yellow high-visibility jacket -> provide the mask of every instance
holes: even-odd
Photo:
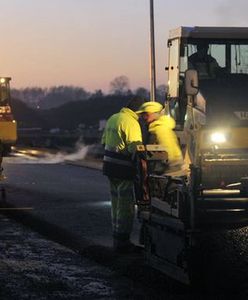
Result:
[[[161,144],[165,149],[168,153],[168,157],[169,163],[180,161],[183,159],[181,150],[178,141],[177,137],[174,131],[173,130],[175,127],[175,120],[171,117],[166,115],[162,115],[158,120],[156,120],[149,124],[149,132],[151,136],[151,140],[157,144]]]
[[[136,149],[136,145],[142,143],[142,138],[141,129],[138,120],[138,115],[133,111],[127,108],[122,108],[120,112],[111,116],[107,122],[102,138],[102,143],[105,147],[104,161],[103,170],[104,174],[110,177],[121,178],[132,178],[135,172],[134,167],[132,160],[132,155]]]

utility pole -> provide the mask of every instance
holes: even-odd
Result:
[[[150,101],[155,101],[156,99],[156,75],[155,56],[155,48],[154,29],[154,13],[153,0],[150,0]]]

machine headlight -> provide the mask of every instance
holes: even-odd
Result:
[[[0,78],[0,83],[5,83],[5,78]]]
[[[226,135],[223,133],[219,132],[215,132],[211,134],[210,137],[211,142],[216,143],[214,144],[219,144],[227,142],[226,141]]]

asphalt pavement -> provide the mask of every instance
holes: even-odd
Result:
[[[5,160],[4,168],[7,179],[3,184],[6,188],[7,192],[7,206],[22,208],[28,208],[23,211],[26,217],[30,217],[38,223],[40,227],[51,227],[63,236],[71,236],[71,241],[72,239],[77,248],[80,243],[80,249],[85,246],[92,245],[99,245],[112,248],[111,209],[111,204],[109,200],[109,186],[106,177],[102,175],[101,168],[101,162],[94,160],[79,160],[55,164],[45,160],[32,160],[23,161],[18,158],[10,158]],[[136,218],[134,226],[132,241],[137,244],[140,224]]]
[[[0,293],[0,299],[141,299],[145,299],[150,293],[139,287],[139,282],[135,280],[136,270],[130,278],[127,273],[132,272],[135,260],[141,267],[143,263],[143,256],[139,253],[125,257],[117,255],[112,251],[112,244],[110,210],[110,204],[108,200],[108,183],[101,173],[99,163],[85,160],[86,168],[82,168],[84,161],[75,165],[46,163],[42,161],[36,162],[33,158],[29,161],[24,161],[17,158],[10,158],[5,160],[4,166],[6,179],[0,186],[6,189],[7,198],[2,200],[0,211],[1,244],[0,266],[2,266],[0,273],[1,284]]]
[[[91,161],[87,160],[69,164],[63,163],[55,164],[46,160],[22,161],[11,158],[4,161],[4,168],[7,179],[3,184],[7,192],[6,207],[11,209],[5,212],[10,217],[40,233],[39,239],[53,241],[45,247],[57,248],[61,246],[66,253],[74,253],[78,259],[85,259],[103,268],[102,270],[124,279],[119,281],[120,286],[124,286],[124,290],[120,289],[120,293],[114,294],[111,289],[114,283],[111,279],[107,285],[109,292],[108,296],[100,295],[100,299],[156,299],[223,299],[230,295],[236,299],[246,298],[248,294],[248,274],[247,270],[248,260],[248,237],[247,228],[239,229],[213,235],[209,234],[203,238],[201,258],[204,262],[205,267],[199,272],[199,277],[205,278],[205,287],[197,289],[188,289],[172,281],[165,276],[145,266],[142,253],[122,256],[114,254],[112,247],[109,189],[107,180],[100,172],[101,167],[97,161]],[[11,233],[7,244],[15,243],[22,239],[24,243],[28,235],[24,230],[15,241],[15,235]],[[137,242],[138,223],[136,223],[134,232],[133,241]],[[126,284],[131,284],[132,288],[127,295],[125,292]],[[63,257],[63,252],[54,252],[55,257]],[[41,251],[39,257],[43,260],[46,255],[45,251]],[[12,275],[8,274],[9,269],[4,269],[7,277]],[[23,255],[22,259],[28,259],[29,255]],[[26,276],[25,267],[22,275]],[[85,295],[82,289],[79,294]],[[19,231],[14,228],[10,232]],[[20,210],[10,210],[14,207]],[[67,299],[77,299],[72,296]],[[83,263],[80,268],[84,269]]]
[[[133,282],[126,277],[121,276],[112,270],[90,260],[84,256],[61,245],[45,238],[35,232],[5,216],[0,215],[0,279],[1,283],[0,288],[0,299],[5,300],[12,300],[33,299],[37,300],[46,299],[52,299],[56,300],[65,299],[128,299],[141,298],[145,299],[146,296],[142,290],[134,287]]]

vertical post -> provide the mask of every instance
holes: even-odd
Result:
[[[154,29],[154,15],[153,0],[150,0],[150,101],[155,101],[156,97],[156,75],[155,56],[155,48]]]

